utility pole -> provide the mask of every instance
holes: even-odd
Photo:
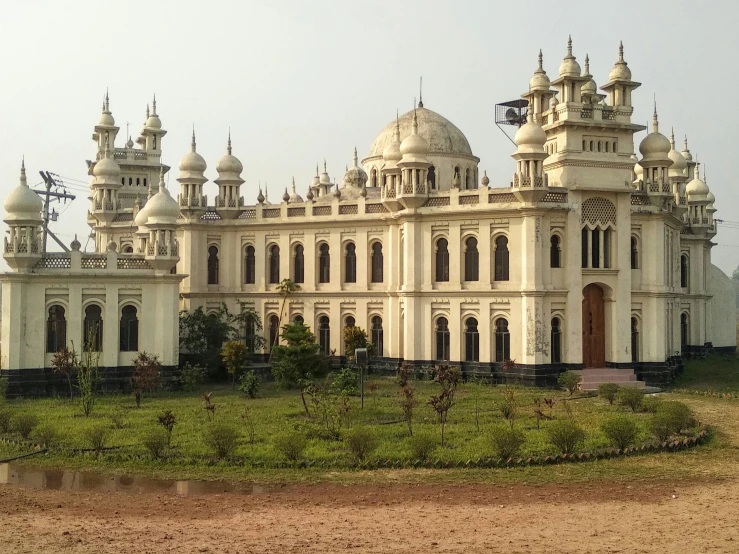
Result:
[[[50,214],[49,208],[52,197],[58,201],[74,200],[76,196],[67,193],[65,186],[57,182],[50,172],[39,171],[40,174],[45,184],[45,190],[33,190],[44,199],[43,218],[43,253],[47,252],[47,236],[50,235],[65,252],[69,251],[68,247],[49,229],[49,223],[50,219],[55,220],[57,215],[55,211]]]

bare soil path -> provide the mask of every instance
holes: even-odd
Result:
[[[178,553],[345,552],[368,553],[551,553],[739,553],[739,479],[672,484],[595,483],[582,485],[504,486],[490,485],[339,485],[335,484],[287,485],[281,492],[244,496],[227,494],[187,497],[157,494],[67,492],[0,486],[0,551],[7,553]]]

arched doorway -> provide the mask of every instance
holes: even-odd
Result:
[[[605,319],[604,292],[602,288],[594,283],[584,287],[583,294],[582,310],[583,346],[583,363],[585,368],[600,368],[605,367]]]

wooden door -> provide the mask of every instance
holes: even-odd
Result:
[[[600,368],[605,367],[605,316],[603,290],[598,285],[590,284],[583,291],[582,315],[583,341],[583,363],[585,368]]]

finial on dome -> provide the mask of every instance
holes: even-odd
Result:
[[[584,63],[584,71],[585,75],[590,75],[589,60],[589,56],[586,52]]]
[[[417,135],[418,133],[418,126],[417,113],[415,109],[413,114],[412,129],[412,134]]]
[[[670,140],[671,145],[672,149],[675,149],[675,142],[674,131],[674,127],[671,127]]]
[[[293,194],[297,193],[296,192],[296,188],[295,179],[293,175],[292,180],[292,187],[291,189]]]
[[[658,122],[658,118],[656,100],[656,96],[655,94],[654,105],[654,109],[652,125],[653,133],[658,133],[659,131]]]
[[[567,51],[567,55],[568,57],[572,57],[572,40],[571,35],[568,35]]]
[[[539,50],[538,59],[538,70],[542,70],[543,72],[543,54],[541,49]]]
[[[26,186],[27,188],[27,181],[25,164],[24,155],[22,158],[22,162],[20,176],[20,182],[21,186]]]
[[[684,150],[687,151],[688,149],[688,142],[687,135],[688,134],[684,135]]]
[[[230,126],[229,128],[228,134],[228,138],[227,149],[228,155],[231,155],[232,153],[232,148],[231,137]]]
[[[624,42],[620,41],[619,48],[619,57],[618,61],[621,62],[625,61],[624,60],[624,50],[623,43]]]
[[[77,235],[76,233],[74,239],[71,243],[70,246],[72,251],[79,251],[81,247],[81,244],[78,239]]]
[[[290,197],[288,191],[287,187],[286,187],[282,198],[284,202],[289,202]]]
[[[107,87],[106,86],[106,91],[104,103],[104,110],[105,112],[109,112],[109,96]]]
[[[150,116],[150,108],[148,103],[147,102],[146,111],[146,119],[148,120]]]
[[[423,108],[422,93],[422,75],[420,78],[419,98],[418,106],[419,108]]]
[[[194,124],[193,123],[192,133],[191,146],[191,150],[192,152],[196,152],[196,141]]]
[[[263,194],[261,186],[259,188],[259,192],[257,198],[258,203],[262,204],[264,202],[265,198]]]
[[[324,160],[324,173],[327,173],[327,165],[325,157]]]
[[[160,192],[164,192],[166,187],[165,188],[164,175],[164,167],[163,164],[160,168],[159,189]]]
[[[156,116],[157,115],[156,104],[156,97],[155,92],[153,96],[152,109],[152,115]]]
[[[340,191],[338,183],[335,186],[334,193],[333,193],[336,198],[339,199],[341,196],[341,191]]]
[[[353,159],[353,161],[354,167],[358,167],[358,155],[356,145],[354,148]]]

